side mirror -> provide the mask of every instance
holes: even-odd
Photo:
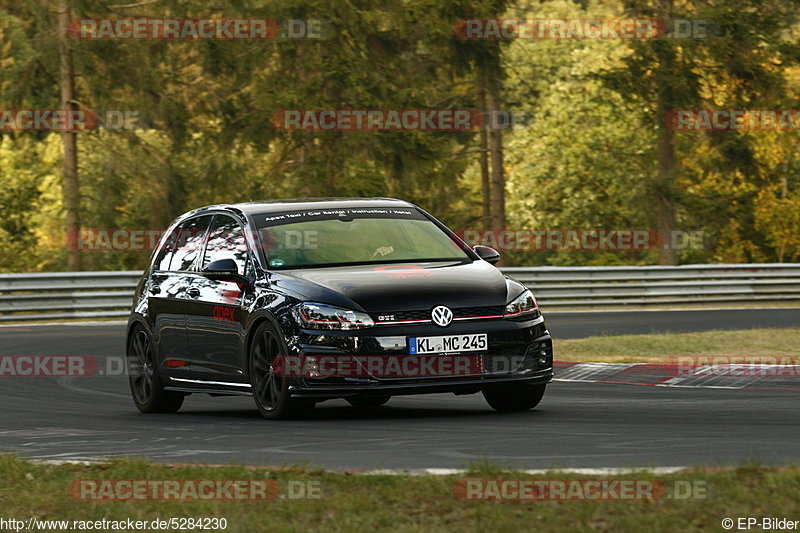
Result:
[[[473,248],[479,257],[485,261],[493,265],[499,262],[500,258],[500,253],[491,247],[478,245]]]
[[[202,274],[210,279],[221,280],[230,280],[234,279],[238,280],[243,278],[239,273],[237,264],[233,259],[227,258],[214,261],[208,264],[201,272]]]

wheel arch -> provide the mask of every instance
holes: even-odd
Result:
[[[140,326],[144,328],[152,335],[153,333],[149,327],[149,325],[144,317],[140,315],[132,315],[127,325],[126,330],[126,349],[132,333],[136,327]]]
[[[254,335],[258,328],[264,323],[268,323],[275,327],[279,332],[283,332],[284,328],[282,328],[279,320],[270,312],[263,312],[252,318],[248,328],[245,345],[245,360],[244,369],[249,378],[249,361]]]

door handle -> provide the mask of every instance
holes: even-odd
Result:
[[[187,293],[190,297],[195,298],[200,296],[200,290],[196,287],[190,287],[187,289]]]

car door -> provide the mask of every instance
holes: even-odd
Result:
[[[216,214],[211,224],[206,241],[204,252],[200,260],[199,271],[211,263],[223,259],[233,259],[237,266],[239,275],[243,277],[230,279],[208,278],[198,271],[193,277],[186,309],[187,314],[188,342],[195,372],[206,374],[199,379],[232,379],[237,382],[244,377],[244,357],[246,337],[243,325],[244,320],[243,297],[248,285],[243,278],[252,276],[252,267],[243,229],[237,219],[225,214]]]
[[[153,324],[153,331],[161,365],[167,367],[172,375],[184,375],[189,369],[189,362],[186,356],[188,349],[186,323],[186,301],[191,283],[191,272],[202,251],[202,244],[212,215],[205,215],[188,219],[177,226],[164,242],[156,257],[151,275],[146,288],[148,296],[148,308]]]

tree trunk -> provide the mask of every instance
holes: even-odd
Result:
[[[69,271],[77,271],[81,269],[81,259],[80,250],[76,247],[80,230],[80,199],[78,175],[77,132],[64,130],[61,135],[64,152],[62,188],[66,232],[68,236],[67,267]],[[74,73],[71,42],[67,31],[70,19],[70,7],[69,0],[60,0],[58,18],[59,34],[61,109],[71,112],[79,110],[74,97]]]
[[[505,201],[505,179],[503,161],[503,136],[501,127],[490,125],[489,134],[489,140],[491,167],[491,208],[492,230],[504,230],[506,224]],[[488,111],[490,117],[497,116],[499,98],[494,89],[490,89],[487,95]]]
[[[676,175],[677,167],[674,143],[674,132],[664,124],[664,118],[671,108],[675,107],[674,95],[668,90],[661,87],[657,93],[657,121],[659,125],[657,135],[657,152],[658,174],[654,189],[654,211],[657,229],[660,236],[659,265],[677,265],[677,252],[674,248],[674,238],[676,226],[676,209],[674,195],[676,188]],[[669,47],[656,47],[661,73],[660,79],[673,75],[676,68],[676,60]],[[667,20],[673,18],[674,12],[673,0],[659,0],[658,6],[662,16]]]
[[[160,170],[154,178],[157,182],[153,184],[153,189],[155,193],[150,195],[148,199],[148,229],[159,230],[164,229],[168,226],[170,221],[168,217],[168,201],[170,197],[169,185],[167,181],[169,179],[165,170]]]
[[[480,129],[480,165],[481,179],[482,201],[482,229],[491,229],[492,220],[491,203],[491,189],[489,167],[488,120],[486,86],[484,77],[480,75],[479,86],[479,102],[482,115],[484,119]]]
[[[673,131],[662,123],[659,128],[657,145],[658,159],[658,179],[655,190],[655,213],[657,229],[661,238],[661,244],[659,252],[659,265],[677,265],[677,253],[673,246],[673,238],[676,227],[676,216],[673,195],[675,184],[676,163]],[[659,105],[659,116],[663,117],[666,109]]]

